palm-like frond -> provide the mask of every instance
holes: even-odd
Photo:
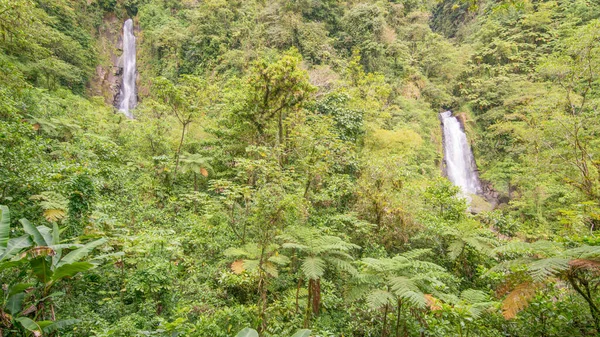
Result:
[[[432,250],[427,248],[428,249],[414,249],[410,251],[399,254],[403,257],[410,260],[414,260],[422,258],[427,255],[431,254]]]
[[[374,309],[378,309],[383,307],[386,305],[393,305],[396,299],[394,295],[388,291],[384,290],[376,289],[376,290],[369,292],[366,297],[366,301],[370,308]]]
[[[542,281],[554,274],[562,272],[569,268],[569,259],[557,257],[552,257],[554,258],[549,258],[538,260],[529,264],[528,266],[528,270],[534,281]]]
[[[319,279],[324,273],[328,264],[339,270],[353,274],[357,273],[356,268],[350,263],[353,259],[349,252],[359,246],[346,242],[338,237],[323,234],[321,230],[308,227],[291,227],[285,231],[287,232],[277,237],[283,241],[282,247],[286,249],[294,249],[300,253],[302,261],[301,269],[305,276],[310,279]]]
[[[470,289],[468,289],[463,291],[460,295],[460,299],[464,301],[469,304],[473,304],[487,302],[490,300],[489,295],[482,291],[478,290]]]
[[[304,274],[307,278],[316,280],[323,276],[325,269],[326,265],[324,260],[320,258],[316,257],[306,257],[303,261],[301,268]]]
[[[465,243],[461,240],[455,240],[449,245],[448,250],[448,257],[452,260],[454,260],[458,258],[463,251],[465,246]]]

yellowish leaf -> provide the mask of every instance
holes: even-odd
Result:
[[[238,261],[234,261],[231,265],[231,269],[234,273],[239,275],[245,271],[244,265],[244,261],[242,260],[236,260]]]
[[[512,290],[502,302],[502,306],[503,314],[504,318],[508,320],[514,318],[520,311],[524,309],[528,306],[530,301],[535,295],[540,285],[537,283],[525,282],[520,284]]]
[[[200,173],[205,177],[207,177],[209,173],[208,172],[205,168],[201,168]]]
[[[59,220],[65,217],[66,213],[64,210],[58,209],[46,209],[48,210],[44,210],[43,214],[47,221],[52,222],[54,222]]]

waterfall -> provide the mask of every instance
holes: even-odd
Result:
[[[131,111],[137,104],[136,79],[136,39],[133,33],[133,22],[131,18],[124,22],[123,31],[123,46],[122,63],[123,67],[122,78],[122,83],[119,94],[120,100],[118,108],[122,112],[129,118],[133,118]]]
[[[449,179],[453,184],[461,188],[464,196],[470,201],[470,195],[482,193],[482,189],[480,183],[474,158],[465,133],[458,119],[452,115],[452,111],[447,111],[440,114],[440,118],[443,126],[443,136],[444,158],[446,166],[446,172]]]

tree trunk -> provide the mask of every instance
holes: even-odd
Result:
[[[397,314],[395,331],[396,337],[400,337],[399,331],[401,315],[402,303],[400,299],[398,299]]]
[[[321,294],[320,296],[320,279],[316,279],[318,280],[310,280],[313,281],[312,292],[313,290],[312,299],[312,312],[316,315],[320,314],[319,313],[320,305]]]
[[[298,280],[296,293],[295,304],[295,312],[297,315],[299,308],[299,293],[302,283],[302,278],[299,278]]]
[[[184,139],[186,128],[188,124],[182,124],[182,131],[180,140],[176,155],[176,160],[175,175],[176,175],[178,170],[180,159],[180,155]]]
[[[259,311],[259,319],[260,323],[259,332],[264,332],[267,327],[266,317],[267,299],[267,292],[266,275],[262,268],[264,263],[265,253],[265,248],[263,247],[261,251],[259,266],[259,292],[260,296]]]
[[[305,311],[305,317],[304,321],[303,328],[308,328],[310,319],[311,312],[312,292],[313,279],[309,279],[308,286],[307,303]]]
[[[587,284],[584,284],[581,280],[571,273],[567,273],[567,278],[572,287],[582,296],[587,303],[590,311],[590,313],[593,319],[595,328],[597,333],[600,333],[600,311],[594,302]],[[583,291],[577,283],[578,280],[586,288],[586,292]]]
[[[381,335],[382,337],[386,337],[387,335],[387,317],[389,308],[389,304],[386,303],[384,310],[383,323],[382,331]]]

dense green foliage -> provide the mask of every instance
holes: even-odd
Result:
[[[600,86],[600,3],[583,0],[475,1],[467,0],[321,1],[307,0],[0,0],[0,336],[341,336],[597,336],[600,332],[600,158]],[[95,91],[109,58],[106,31],[118,31],[127,17],[134,17],[137,35],[139,104],[129,121]],[[469,206],[442,173],[442,137],[437,113],[450,108],[464,122],[484,184],[499,193],[494,211],[479,197]]]

